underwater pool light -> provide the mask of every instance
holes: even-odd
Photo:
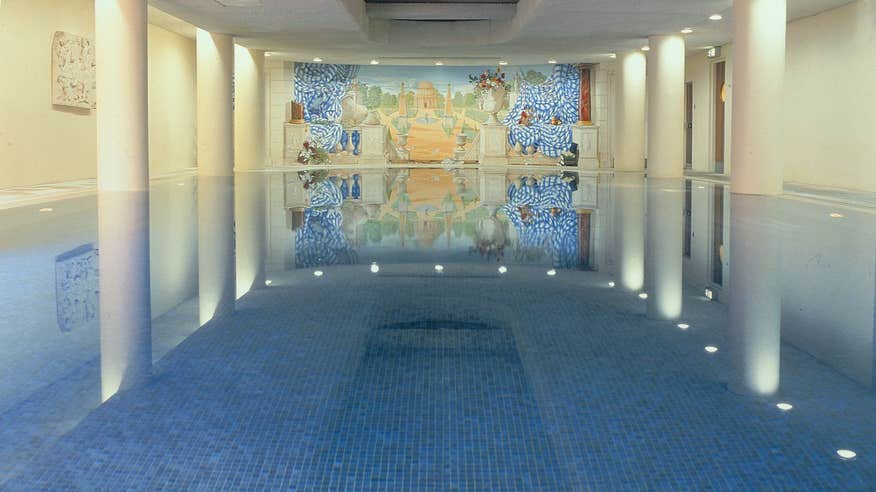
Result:
[[[682,330],[686,330],[690,327],[689,324],[685,323],[679,323],[678,322],[677,327]]]
[[[643,299],[648,299],[648,295],[646,292],[642,292],[638,294],[638,296],[639,298],[645,300]]]
[[[498,269],[499,274],[503,274],[507,273],[508,270],[506,266],[502,265],[503,266],[499,266]]]
[[[272,285],[272,280],[268,279],[266,280],[265,281],[265,285],[268,286]]]
[[[323,276],[324,272],[321,270],[315,270],[313,273],[314,276],[319,277]]]
[[[546,272],[546,274],[549,276],[556,276],[557,272],[555,269],[551,269]]]
[[[783,411],[788,411],[792,409],[793,409],[793,405],[789,403],[783,402],[781,402],[776,404],[777,408]]]
[[[707,352],[710,353],[716,353],[718,350],[718,348],[714,346],[707,346],[703,349]]]
[[[609,283],[608,281],[608,287],[613,288],[614,288],[616,284],[615,283],[614,281],[610,281]]]
[[[371,272],[376,274],[377,273],[380,271],[380,267],[379,266],[376,262],[372,262],[370,269]]]
[[[438,273],[442,273],[444,270],[444,269],[443,265],[437,264],[434,266],[434,270]]]
[[[714,298],[714,292],[709,288],[705,288],[704,293],[705,297],[709,300],[713,300]]]
[[[839,457],[844,460],[851,460],[855,458],[856,458],[857,454],[855,451],[847,449],[840,449],[835,452],[839,455]]]

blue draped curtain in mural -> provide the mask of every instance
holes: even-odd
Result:
[[[341,99],[347,92],[352,82],[358,74],[359,66],[349,65],[304,63],[295,63],[294,99],[302,104],[304,109],[304,120],[310,124],[312,139],[321,147],[331,151],[341,140],[342,128],[339,122],[342,114]]]
[[[518,232],[518,250],[523,252],[532,251],[543,251],[549,255],[553,267],[560,268],[575,268],[578,264],[579,241],[578,236],[578,216],[572,206],[572,193],[570,185],[559,176],[554,175],[544,177],[533,185],[527,184],[525,178],[520,186],[513,184],[508,189],[509,202],[501,208]]]
[[[510,128],[509,141],[512,146],[519,142],[525,147],[534,146],[546,156],[556,157],[571,147],[572,139],[571,125],[577,123],[580,92],[580,71],[575,65],[555,65],[552,75],[543,83],[536,85],[522,81],[518,96],[503,123]],[[532,126],[523,126],[517,124],[523,109],[535,111]],[[559,117],[563,125],[550,125],[553,116]]]

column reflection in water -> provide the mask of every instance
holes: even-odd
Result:
[[[682,314],[682,292],[683,278],[682,274],[683,252],[683,206],[684,192],[683,181],[678,179],[647,178],[647,189],[646,254],[645,267],[646,290],[649,296],[647,304],[647,317],[654,319],[677,319]]]
[[[236,244],[236,295],[238,299],[252,289],[264,286],[265,278],[265,264],[267,251],[266,238],[266,219],[264,178],[261,174],[241,172],[236,174],[234,183],[236,224],[235,228]]]
[[[151,370],[152,350],[149,261],[149,191],[101,191],[98,197],[99,208],[100,318],[101,384],[103,400],[107,399],[120,390],[132,387],[148,378]]]
[[[617,173],[614,178],[615,214],[615,246],[617,253],[617,278],[620,287],[632,291],[638,291],[642,289],[644,284],[644,236],[645,230],[644,215],[645,211],[644,176],[638,173]]]
[[[775,221],[771,222],[777,204],[774,198],[753,195],[731,194],[730,260],[730,322],[728,336],[729,353],[734,367],[734,373],[731,378],[731,389],[741,393],[751,393],[764,396],[774,394],[779,388],[781,304],[780,273],[780,241]]]
[[[198,180],[199,280],[199,303],[200,321],[202,325],[213,318],[233,312],[236,299],[234,237],[234,211],[233,178],[229,176],[200,176]]]

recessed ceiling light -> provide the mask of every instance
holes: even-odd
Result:
[[[314,276],[319,277],[323,276],[324,272],[320,270],[315,270],[313,273]]]
[[[313,62],[319,63],[323,61],[323,59],[319,57],[314,57],[313,60]]]
[[[379,60],[376,59],[372,59],[370,62],[371,65],[378,65],[380,63]]]
[[[677,326],[679,329],[686,330],[690,327],[690,325],[686,323],[678,323]]]
[[[507,273],[508,270],[506,266],[503,265],[498,267],[498,271],[500,274],[504,274]]]
[[[435,65],[438,66],[443,66],[444,64],[444,62],[442,61],[439,61],[435,62]]]
[[[687,27],[679,31],[683,34],[689,34],[693,32],[693,31],[691,28]]]
[[[269,57],[273,55],[271,52],[266,52],[265,55],[267,57]]]
[[[835,213],[831,213],[828,215],[832,218],[843,218],[844,216],[844,215],[839,213],[833,212]]]
[[[643,46],[641,49],[641,50],[646,52],[651,50],[649,46]]]
[[[550,64],[556,64],[557,62],[557,60],[553,59],[549,59],[548,62]]]
[[[643,299],[648,299],[648,295],[646,292],[642,292],[638,294],[638,296],[639,298],[645,300]]]
[[[858,455],[855,451],[847,449],[840,449],[835,452],[839,455],[841,459],[845,460],[849,460],[853,459]]]
[[[720,14],[714,14],[709,17],[709,20],[716,21],[722,20],[723,18],[724,17]]]
[[[707,352],[710,353],[716,353],[718,350],[718,348],[714,346],[707,346],[703,349]]]
[[[501,61],[500,61],[497,63],[501,66],[505,66],[508,65],[508,62],[503,60]]]
[[[370,267],[370,271],[375,274],[379,272],[380,270],[380,269],[379,265],[375,262],[373,262]]]
[[[776,404],[777,408],[783,411],[789,411],[794,408],[793,407],[790,403],[782,402]]]
[[[434,266],[434,270],[438,273],[442,273],[444,270],[444,269],[443,265],[437,264]]]
[[[45,213],[54,211],[52,210],[54,209],[50,207],[47,207],[39,209],[39,212]]]
[[[617,57],[618,56],[614,53],[611,53],[607,56],[612,59],[616,59]]]
[[[546,272],[546,274],[549,276],[556,276],[557,272],[555,269],[551,269]]]

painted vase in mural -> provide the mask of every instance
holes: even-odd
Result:
[[[482,110],[488,113],[488,117],[484,124],[500,124],[500,123],[496,114],[504,108],[506,95],[506,89],[502,87],[497,87],[486,90],[482,92]]]
[[[339,141],[340,151],[347,151],[349,147],[349,140],[350,136],[348,130],[342,130],[340,139]]]
[[[405,148],[407,144],[408,135],[403,133],[399,134],[398,135],[398,146],[401,148]]]
[[[353,145],[352,153],[355,155],[359,155],[360,151],[359,147],[360,143],[361,135],[360,131],[355,130],[351,132],[352,147]]]
[[[348,179],[344,178],[341,178],[340,188],[342,199],[347,199],[350,194]]]

